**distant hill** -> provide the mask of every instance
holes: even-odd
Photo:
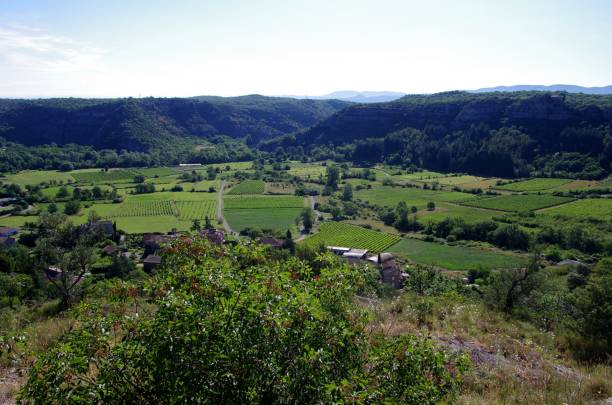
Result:
[[[553,91],[558,92],[562,91],[572,93],[597,94],[601,95],[608,94],[612,94],[612,85],[600,87],[584,87],[575,85],[559,84],[547,86],[541,85],[525,85],[503,86],[484,88],[470,91],[473,92],[479,93],[486,92],[503,92],[526,91]]]
[[[225,135],[235,138],[250,136],[253,142],[305,129],[349,105],[347,102],[336,100],[298,100],[290,98],[268,97],[257,95],[236,97],[222,97],[204,96],[188,98],[98,99],[78,99],[74,98],[56,99],[22,100],[0,99],[0,137],[27,145],[35,145],[55,143],[61,145],[71,143],[118,150],[146,151],[152,148],[162,148],[182,138],[210,137],[216,135]]]
[[[556,171],[583,177],[599,177],[609,172],[612,161],[612,96],[565,93],[526,92],[471,93],[458,91],[428,95],[409,95],[393,102],[351,105],[296,136],[294,141],[288,137],[265,143],[262,147],[272,149],[280,145],[286,148],[292,145],[302,146],[308,156],[324,157],[339,152],[354,161],[368,163],[387,162],[444,171],[460,171],[485,175],[511,177],[530,174],[534,170]],[[339,148],[334,151],[329,151],[330,146]]]
[[[321,96],[290,96],[299,99],[329,100],[333,99],[346,101],[356,103],[372,103],[394,101],[406,95],[405,93],[380,91],[382,92],[370,91],[359,92],[357,91],[339,91]]]

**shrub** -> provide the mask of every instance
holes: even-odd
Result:
[[[35,363],[19,399],[37,403],[95,402],[104,403],[318,403],[347,402],[380,403],[386,402],[427,404],[452,401],[466,365],[464,358],[454,361],[424,340],[413,337],[390,338],[366,332],[366,315],[354,303],[354,295],[365,282],[364,273],[339,262],[331,255],[319,255],[320,273],[314,278],[309,266],[295,258],[279,261],[267,260],[262,247],[237,246],[230,249],[212,246],[201,239],[173,243],[165,260],[166,265],[152,281],[150,290],[158,309],[149,319],[139,321],[105,315],[92,308],[83,324],[66,335],[58,345]]]

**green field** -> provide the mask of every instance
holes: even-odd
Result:
[[[326,172],[326,167],[319,164],[309,164],[297,162],[292,162],[288,171],[289,175],[300,177],[306,179],[315,179],[322,175],[324,176]]]
[[[430,265],[443,268],[450,270],[464,270],[484,268],[490,269],[501,268],[510,268],[522,266],[526,263],[526,259],[522,257],[513,255],[488,251],[472,248],[460,246],[451,246],[438,243],[427,242],[416,239],[403,239],[388,249],[389,251],[403,256],[417,263]]]
[[[440,184],[452,186],[456,185],[460,185],[468,183],[474,183],[483,179],[475,176],[467,175],[460,175],[458,176],[452,176],[435,178],[432,182],[435,182]]]
[[[197,219],[203,220],[206,217],[214,221],[216,217],[217,204],[217,200],[212,200],[208,201],[185,201],[177,202],[176,205],[179,215],[179,219],[189,221]]]
[[[134,177],[139,174],[136,170],[128,169],[112,169],[108,171],[98,169],[94,170],[82,170],[70,172],[70,174],[78,183],[107,183],[127,181],[132,181]]]
[[[224,215],[233,230],[238,231],[248,228],[267,229],[286,231],[288,228],[295,232],[295,220],[299,215],[302,209],[300,208],[258,208],[256,209],[233,209],[224,211]]]
[[[460,205],[452,203],[446,203],[442,202],[436,204],[436,209],[433,211],[429,211],[425,209],[419,210],[416,215],[422,223],[433,222],[438,222],[448,217],[455,217],[462,218],[465,222],[472,223],[490,220],[495,216],[500,214],[498,211]]]
[[[530,194],[532,195],[507,195],[489,198],[478,199],[461,203],[464,205],[503,211],[530,211],[553,206],[562,204],[573,200],[572,198],[555,196],[546,194],[540,195]]]
[[[48,182],[52,181],[68,183],[74,182],[75,180],[70,173],[50,170],[28,170],[13,174],[7,175],[2,181],[8,183],[17,184],[21,186],[29,185],[36,185],[44,182]]]
[[[265,182],[261,180],[246,180],[231,188],[228,194],[233,195],[244,195],[263,194],[265,190]]]
[[[538,191],[547,190],[559,187],[573,181],[570,179],[548,178],[535,178],[527,180],[511,183],[500,186],[494,187],[501,190],[516,191],[518,192],[523,191],[527,192],[530,191]]]
[[[538,211],[547,214],[560,215],[576,217],[591,217],[603,220],[612,220],[612,199],[596,198],[598,199],[583,199],[555,207]]]
[[[165,177],[175,175],[179,173],[175,170],[167,167],[152,167],[150,168],[141,168],[134,170],[139,174],[143,175],[146,177]]]
[[[11,216],[7,217],[0,218],[0,226],[15,227],[22,227],[26,222],[33,223],[37,222],[38,217],[34,216]]]
[[[287,196],[226,196],[224,199],[224,208],[228,210],[247,209],[281,208],[303,208],[305,205],[305,201],[303,197]]]
[[[124,217],[110,218],[117,224],[117,228],[129,233],[169,232],[173,229],[181,230],[185,230],[189,228],[189,224],[179,222],[175,216],[160,216],[153,218],[145,216],[138,217]]]
[[[119,217],[158,216],[172,216],[177,215],[177,209],[174,201],[132,201],[128,200],[117,207],[111,217]]]
[[[381,187],[358,191],[354,193],[354,197],[373,204],[390,207],[394,208],[400,201],[404,201],[409,206],[415,205],[418,208],[424,208],[429,201],[438,202],[457,202],[475,199],[473,194],[449,191],[442,191],[424,190],[420,188],[416,188],[406,187],[408,188],[382,186]]]
[[[374,252],[380,252],[384,251],[396,243],[400,240],[399,236],[387,234],[364,228],[359,226],[338,222],[326,222],[321,224],[319,232],[305,240],[304,243],[311,245],[317,245],[322,243],[327,246],[339,246],[364,249]]]

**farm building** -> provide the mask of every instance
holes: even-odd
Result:
[[[160,249],[162,245],[172,242],[176,237],[175,235],[170,235],[148,234],[143,235],[143,245],[145,249],[145,254],[152,254],[156,252]]]
[[[0,227],[0,237],[8,237],[13,236],[19,233],[21,231],[17,228],[7,227]]]
[[[105,236],[113,236],[114,234],[114,229],[113,222],[109,220],[102,220],[94,222],[91,225],[91,229],[99,229],[103,232]]]
[[[180,166],[178,167],[199,167],[203,165],[199,163],[182,163],[178,165]]]
[[[342,257],[346,259],[349,263],[354,264],[356,264],[360,262],[366,258],[367,254],[368,251],[364,249],[351,249],[347,252],[342,253]]]
[[[10,248],[16,244],[16,240],[14,238],[10,237],[0,237],[0,247]]]
[[[45,274],[48,279],[52,281],[56,281],[60,279],[63,273],[62,269],[55,267],[49,267],[44,270]]]
[[[282,248],[284,243],[285,242],[281,239],[276,238],[269,236],[265,236],[261,238],[260,238],[259,242],[266,245],[270,246],[274,248]]]
[[[223,244],[225,241],[225,234],[223,230],[211,229],[205,229],[201,231],[200,232],[200,236],[203,237],[207,238],[211,243],[219,245]]]
[[[143,261],[144,270],[147,272],[150,272],[161,264],[161,257],[156,255],[148,255]]]
[[[352,249],[347,247],[328,246],[327,249],[331,251],[333,253],[337,255],[342,255],[345,253],[350,251]]]
[[[107,245],[107,246],[103,248],[102,252],[106,255],[108,256],[112,256],[116,254],[116,253],[120,251],[120,248],[114,245]]]

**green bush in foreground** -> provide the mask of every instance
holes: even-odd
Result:
[[[165,258],[165,267],[150,283],[149,294],[159,310],[149,319],[89,315],[83,324],[65,336],[58,345],[35,363],[19,399],[39,403],[292,403],[368,402],[435,403],[453,399],[466,365],[464,358],[453,359],[434,349],[427,341],[408,336],[391,338],[367,332],[367,315],[354,304],[355,291],[366,289],[367,277],[363,272],[339,263],[329,255],[318,256],[316,272],[295,257],[281,262],[267,259],[262,248],[239,246],[230,249],[214,247],[203,241],[184,240],[176,243]]]

